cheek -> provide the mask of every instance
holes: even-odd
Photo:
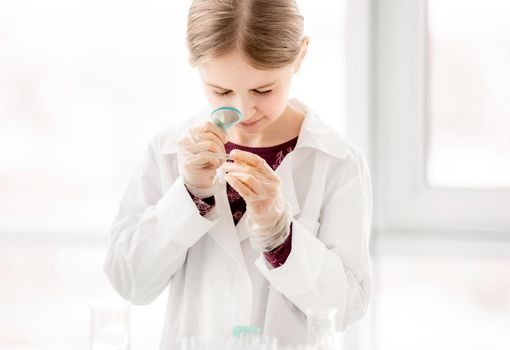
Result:
[[[225,103],[221,96],[218,96],[211,92],[207,91],[205,91],[206,96],[208,101],[212,108],[223,106]]]
[[[287,94],[274,94],[260,98],[258,105],[258,107],[262,112],[266,116],[272,119],[278,118],[284,111],[287,105]]]

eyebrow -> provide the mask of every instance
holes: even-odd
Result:
[[[257,88],[251,89],[254,90],[258,90],[263,89],[274,85],[279,81],[277,81],[267,84],[264,85]],[[223,90],[228,90],[230,89],[223,88],[219,86],[209,83],[205,83],[211,87]]]

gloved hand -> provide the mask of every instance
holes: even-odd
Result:
[[[228,136],[225,131],[210,121],[206,122],[192,126],[177,141],[177,157],[180,172],[186,186],[191,193],[200,198],[205,198],[214,195],[220,187],[216,175],[216,170],[226,160],[210,158],[199,153],[206,151],[225,154],[225,149],[224,144],[228,142]]]
[[[225,180],[242,196],[246,203],[247,226],[250,232],[250,242],[255,249],[266,251],[270,251],[282,244],[287,237],[292,219],[289,206],[281,192],[281,180],[264,159],[252,153],[234,149],[230,154],[235,163],[226,162],[222,166],[226,173]]]

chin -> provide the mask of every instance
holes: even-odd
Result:
[[[256,134],[262,132],[267,127],[263,126],[258,126],[255,128],[256,127],[251,128],[247,128],[239,127],[237,130],[241,131],[242,133],[249,134]]]

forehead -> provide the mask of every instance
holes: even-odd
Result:
[[[236,52],[233,52],[228,54],[213,58],[198,66],[198,69],[202,79],[204,82],[228,89],[251,89],[266,85],[270,83],[278,81],[286,77],[290,71],[290,67],[286,67],[268,70],[261,70],[253,67],[244,59],[242,55]]]

